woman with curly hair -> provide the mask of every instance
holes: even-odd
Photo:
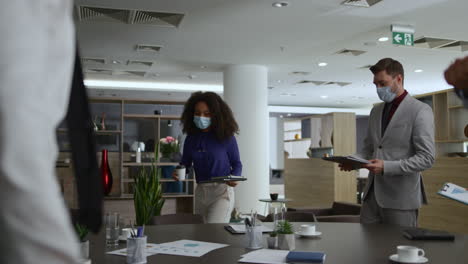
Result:
[[[194,92],[185,105],[181,120],[183,131],[187,136],[184,144],[183,153],[181,164],[188,168],[193,167],[195,174],[197,185],[195,193],[195,213],[202,215],[206,223],[228,223],[234,206],[234,192],[233,188],[238,184],[235,182],[217,183],[219,182],[205,182],[211,180],[212,177],[217,177],[233,175],[241,176],[242,168],[239,152],[236,140],[234,135],[239,132],[238,125],[229,106],[222,100],[220,96],[212,92]],[[172,176],[178,180],[176,175]]]

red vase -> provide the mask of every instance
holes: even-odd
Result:
[[[111,171],[109,166],[108,159],[108,152],[105,148],[102,151],[101,171],[101,176],[103,183],[104,191],[104,195],[107,196],[111,191],[113,183],[113,179]]]

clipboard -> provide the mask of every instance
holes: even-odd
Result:
[[[349,164],[354,166],[355,167],[361,167],[361,166],[366,164],[370,164],[370,161],[351,155],[349,156],[339,156],[325,157],[321,158],[324,160],[342,164]]]
[[[247,178],[240,176],[235,176],[229,175],[231,176],[213,177],[209,180],[203,181],[198,182],[200,183],[217,183],[235,181],[246,181],[247,179]]]
[[[437,192],[438,194],[448,198],[462,203],[468,205],[468,190],[465,188],[452,183],[445,183],[439,191]]]

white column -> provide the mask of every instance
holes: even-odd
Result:
[[[226,67],[224,71],[224,98],[233,111],[240,128],[240,133],[237,137],[243,169],[243,175],[249,179],[239,184],[235,189],[236,202],[234,206],[242,212],[250,212],[251,209],[256,210],[260,213],[264,211],[264,203],[259,202],[258,199],[265,198],[269,198],[269,161],[268,138],[268,118],[267,67],[258,65],[232,65]]]
[[[270,163],[271,169],[284,169],[284,136],[283,119],[275,117],[269,117],[269,141]]]

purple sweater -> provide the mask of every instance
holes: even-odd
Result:
[[[216,177],[232,175],[241,176],[242,170],[242,165],[240,159],[239,151],[235,137],[233,136],[228,139],[221,142],[218,140],[213,132],[199,132],[199,133],[187,136],[184,143],[183,154],[181,163],[188,168],[193,166],[195,173],[197,182],[209,180],[213,177]]]

